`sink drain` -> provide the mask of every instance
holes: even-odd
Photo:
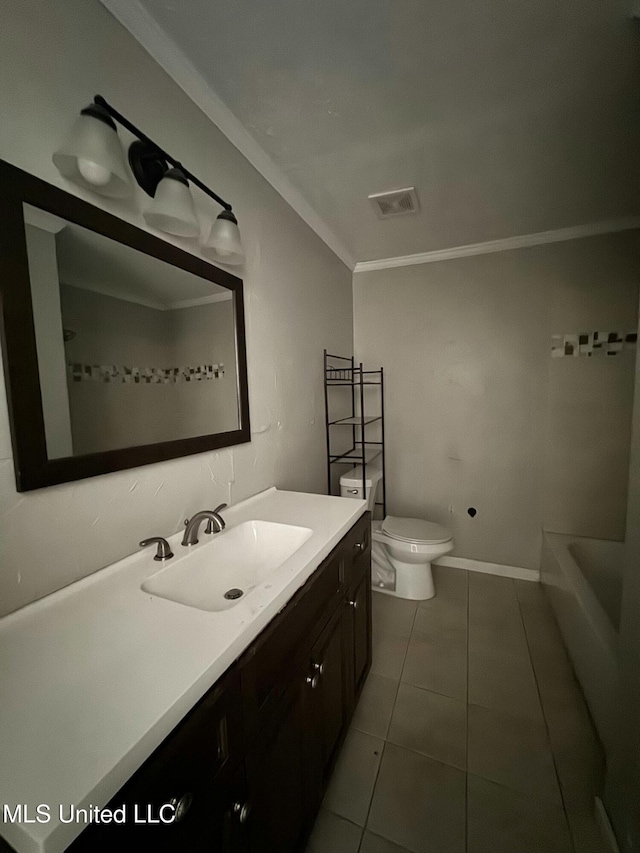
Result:
[[[243,590],[236,588],[232,588],[225,593],[224,596],[225,599],[233,600],[237,599],[243,595]]]

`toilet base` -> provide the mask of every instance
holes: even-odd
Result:
[[[435,596],[435,589],[433,579],[431,563],[411,564],[394,559],[393,564],[396,579],[395,590],[389,589],[381,589],[372,582],[372,588],[397,597],[412,600],[427,600]],[[374,552],[371,569],[375,569],[376,561]],[[383,568],[388,568],[383,564]]]

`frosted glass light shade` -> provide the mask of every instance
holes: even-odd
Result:
[[[182,172],[178,169],[173,168],[168,170],[158,185],[151,206],[142,216],[149,225],[165,232],[178,236],[191,238],[199,235],[200,229],[196,216],[194,204],[187,180]]]
[[[109,197],[125,197],[131,194],[132,187],[125,163],[124,155],[115,124],[105,109],[94,103],[83,110],[74,123],[69,134],[60,148],[52,157],[54,164],[63,176],[87,189]]]
[[[212,225],[209,236],[202,248],[204,254],[227,265],[237,265],[243,263],[245,256],[236,219],[233,213],[225,210],[220,214]]]

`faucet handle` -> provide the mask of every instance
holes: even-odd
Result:
[[[140,547],[146,547],[152,544],[157,544],[157,552],[153,559],[157,561],[162,561],[171,559],[174,555],[167,540],[162,537],[152,537],[139,542]]]
[[[213,515],[217,516],[220,527],[221,530],[225,528],[225,522],[223,518],[219,515],[219,512],[227,507],[227,503],[222,503],[214,510],[212,512]],[[207,525],[205,529],[205,533],[211,535],[215,532],[213,523],[213,519],[209,518],[207,520]]]

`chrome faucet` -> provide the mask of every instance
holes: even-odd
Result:
[[[186,522],[186,527],[182,542],[183,546],[194,545],[198,543],[198,531],[203,520],[208,520],[207,533],[221,532],[225,527],[225,520],[219,515],[220,511],[227,507],[227,503],[221,503],[214,511],[204,510],[196,513],[191,519]]]

